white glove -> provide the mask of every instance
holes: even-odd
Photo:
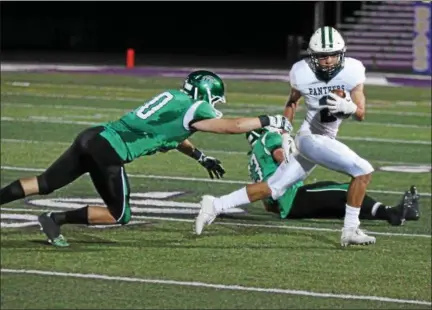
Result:
[[[357,105],[350,99],[344,98],[342,98],[333,93],[329,93],[327,99],[327,104],[326,106],[331,114],[341,113],[348,114],[353,114],[355,113],[357,109]]]
[[[289,158],[291,154],[297,153],[297,150],[294,139],[287,133],[283,133],[285,134],[282,134],[282,145],[284,153],[285,162],[287,163],[289,162]]]
[[[273,116],[267,116],[269,119],[269,126],[280,129],[284,130],[284,131],[289,133],[292,132],[293,128],[293,127],[289,120],[285,116],[281,115],[277,115]]]

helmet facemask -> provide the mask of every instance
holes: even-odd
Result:
[[[224,95],[222,96],[216,96],[212,95],[210,88],[207,88],[207,97],[202,99],[206,100],[214,107],[215,104],[220,103],[226,103],[226,99]],[[203,97],[205,97],[204,95]]]
[[[345,51],[332,52],[328,53],[316,53],[309,49],[308,51],[310,59],[310,64],[312,69],[317,76],[321,79],[327,81],[331,79],[338,74],[341,69],[343,68],[344,64]],[[323,66],[320,64],[320,60],[328,58],[326,57],[336,57],[336,63],[330,66]]]

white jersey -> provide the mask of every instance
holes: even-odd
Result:
[[[308,133],[325,135],[335,139],[342,120],[330,114],[328,109],[319,109],[319,105],[326,105],[326,98],[329,92],[334,89],[340,89],[345,90],[349,99],[349,92],[356,86],[365,82],[365,68],[361,61],[353,58],[345,57],[345,61],[344,68],[333,78],[327,83],[317,79],[315,74],[310,67],[306,60],[302,60],[294,64],[290,72],[290,81],[291,87],[299,91],[304,98],[307,111],[305,119],[299,130],[300,133],[304,132]]]

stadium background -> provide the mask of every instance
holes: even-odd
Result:
[[[355,57],[364,59],[369,70],[412,72],[416,53],[427,66],[423,73],[430,73],[430,26],[422,24],[421,40],[414,41],[417,17],[414,9],[408,2],[360,2],[356,1],[332,2],[169,2],[136,2],[2,2],[2,61],[18,60],[23,61],[51,61],[124,64],[124,54],[127,47],[136,49],[136,65],[168,64],[185,65],[219,65],[241,67],[287,68],[298,59],[315,27],[324,24],[340,27],[347,40],[349,51]],[[370,42],[382,42],[382,47],[376,46],[372,51]],[[429,6],[429,24],[430,20],[430,3],[417,2]]]

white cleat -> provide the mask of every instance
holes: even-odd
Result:
[[[357,228],[343,228],[342,231],[341,242],[341,246],[344,247],[351,245],[364,245],[375,244],[376,242],[376,238],[371,236],[366,235],[361,229]]]
[[[203,195],[200,203],[201,207],[200,211],[198,215],[195,220],[195,231],[197,235],[201,234],[203,230],[205,225],[209,225],[214,221],[218,214],[217,213],[213,205],[213,201],[215,200],[215,197],[207,195]]]

